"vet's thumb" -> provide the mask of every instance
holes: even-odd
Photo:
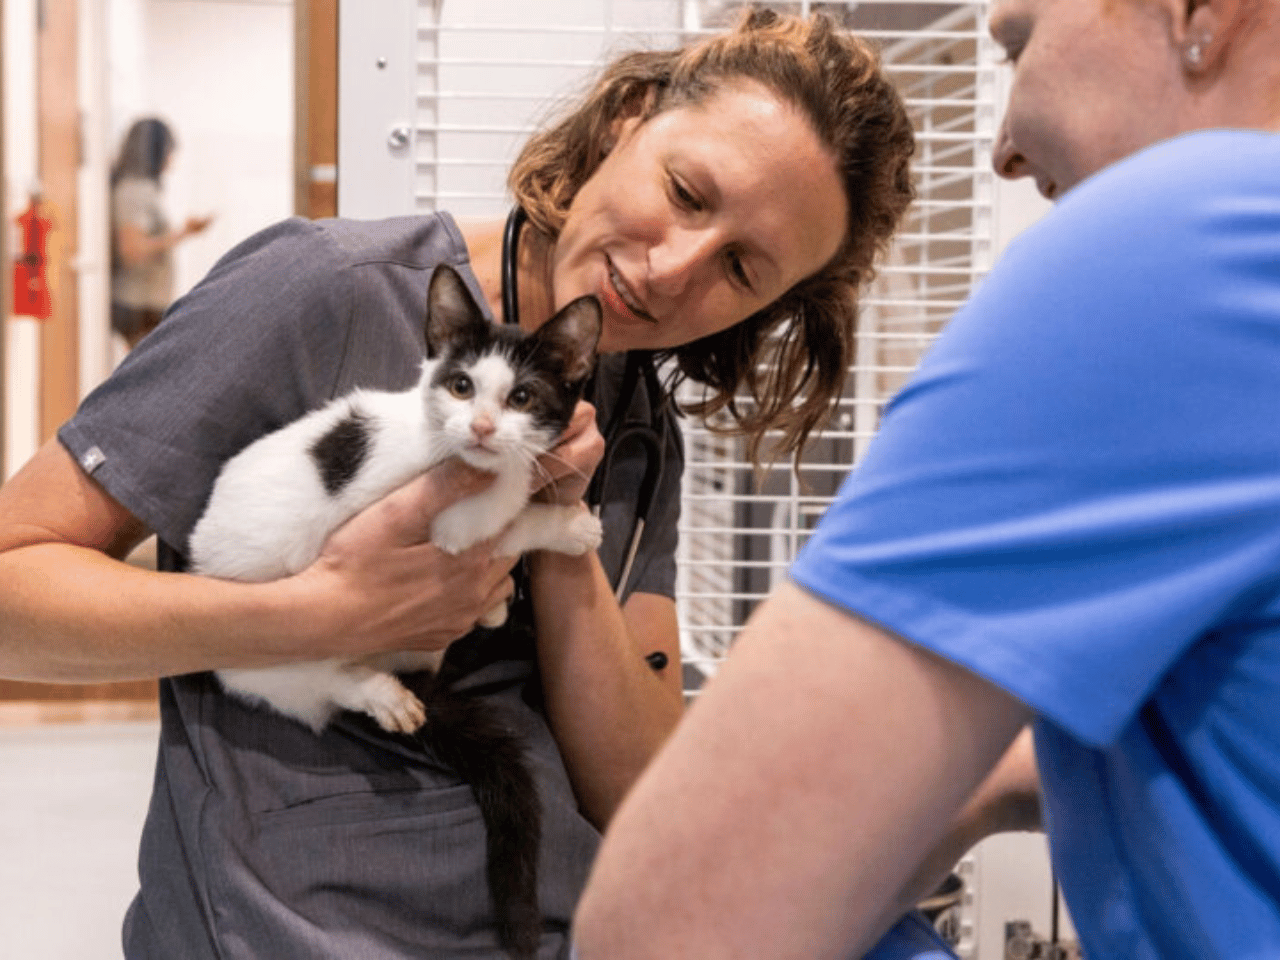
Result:
[[[449,460],[435,466],[386,497],[380,504],[395,541],[407,545],[423,543],[430,539],[432,523],[439,513],[454,503],[486,488],[494,479],[493,475],[473,468],[459,461]]]

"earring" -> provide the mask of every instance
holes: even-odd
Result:
[[[1204,57],[1204,48],[1211,40],[1210,36],[1204,35],[1188,42],[1184,50],[1184,59],[1188,67],[1195,69],[1201,67]]]

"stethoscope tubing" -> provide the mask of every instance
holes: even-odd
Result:
[[[628,352],[621,386],[612,414],[604,432],[605,446],[604,457],[588,489],[587,500],[594,514],[599,516],[612,459],[619,447],[628,441],[638,442],[645,450],[645,468],[637,494],[636,509],[621,570],[614,586],[615,597],[621,602],[627,587],[665,463],[668,415],[651,354],[639,351]],[[515,204],[504,225],[502,255],[502,291],[503,323],[518,324],[519,310],[518,287],[518,238],[528,214]],[[626,419],[642,375],[645,379],[650,408],[648,423]]]

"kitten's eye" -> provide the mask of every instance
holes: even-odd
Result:
[[[448,388],[451,394],[456,398],[465,400],[471,398],[474,393],[474,385],[470,377],[465,374],[460,373],[453,376],[448,382]]]
[[[519,386],[514,389],[508,397],[507,403],[510,408],[517,411],[524,411],[528,409],[532,403],[533,399],[533,394],[527,387]]]

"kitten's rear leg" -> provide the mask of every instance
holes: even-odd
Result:
[[[334,697],[335,703],[343,708],[365,713],[373,717],[385,731],[412,734],[422,726],[426,718],[425,708],[419,699],[392,674],[357,665],[351,665],[346,668],[352,682],[342,687]]]

